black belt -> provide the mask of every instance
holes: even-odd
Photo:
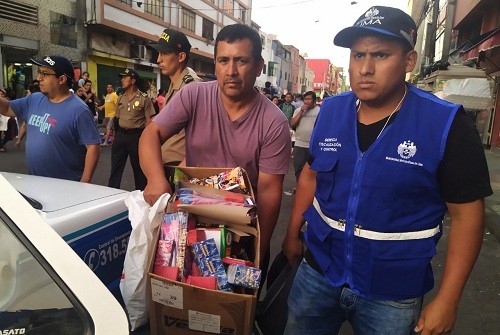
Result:
[[[311,252],[307,249],[304,254],[304,258],[307,262],[309,266],[317,272],[323,275],[323,271],[321,269],[319,265],[314,258],[314,257]]]
[[[143,132],[144,128],[136,128],[128,129],[120,127],[120,128],[117,129],[117,131],[125,134],[138,134]]]
[[[304,258],[309,266],[314,270],[319,273],[319,274],[324,275],[324,273],[321,269],[319,265],[314,258],[314,257],[311,252],[307,249],[304,254]],[[348,288],[350,287],[349,284],[345,283],[340,287],[344,287]]]

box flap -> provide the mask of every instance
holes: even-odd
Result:
[[[219,221],[223,221],[235,224],[239,224],[243,225],[252,223],[253,213],[255,213],[255,209],[241,206],[215,205],[200,205],[178,204],[177,209],[193,214],[209,218],[218,219]]]

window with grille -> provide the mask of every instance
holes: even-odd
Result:
[[[132,6],[132,0],[118,0],[119,2],[124,3],[130,6]]]
[[[194,32],[195,30],[195,17],[196,17],[195,13],[185,8],[182,8],[182,25],[181,23],[182,28],[184,28]]]
[[[38,7],[20,3],[14,2],[11,0],[0,0],[0,19],[5,19],[18,22],[34,25],[38,25]]]
[[[164,9],[164,0],[146,0],[145,5],[145,10],[146,12],[163,19]]]
[[[59,45],[77,48],[77,40],[76,19],[62,14],[50,11],[50,37],[51,43]]]
[[[205,18],[203,18],[202,35],[205,39],[212,41],[214,40],[213,36],[214,24],[213,22]]]
[[[269,61],[268,64],[268,75],[271,76],[276,76],[277,74],[277,63],[275,62]]]

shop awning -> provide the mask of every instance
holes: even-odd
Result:
[[[484,38],[470,47],[466,49],[461,51],[460,54],[461,58],[465,61],[476,58],[478,57],[480,52],[495,48],[500,46],[500,27],[485,34],[483,34]]]

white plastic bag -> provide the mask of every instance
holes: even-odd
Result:
[[[7,131],[8,129],[8,125],[9,117],[8,117],[1,115],[0,116],[0,131]]]
[[[120,284],[120,288],[127,311],[132,331],[147,323],[149,315],[148,314],[146,290],[147,276],[148,269],[147,268],[149,255],[153,252],[153,233],[156,227],[160,225],[165,208],[170,197],[170,194],[163,194],[151,208],[144,199],[142,191],[132,191],[125,201],[129,211],[129,216],[132,226],[132,231],[129,239],[126,256],[124,262],[124,268]]]

